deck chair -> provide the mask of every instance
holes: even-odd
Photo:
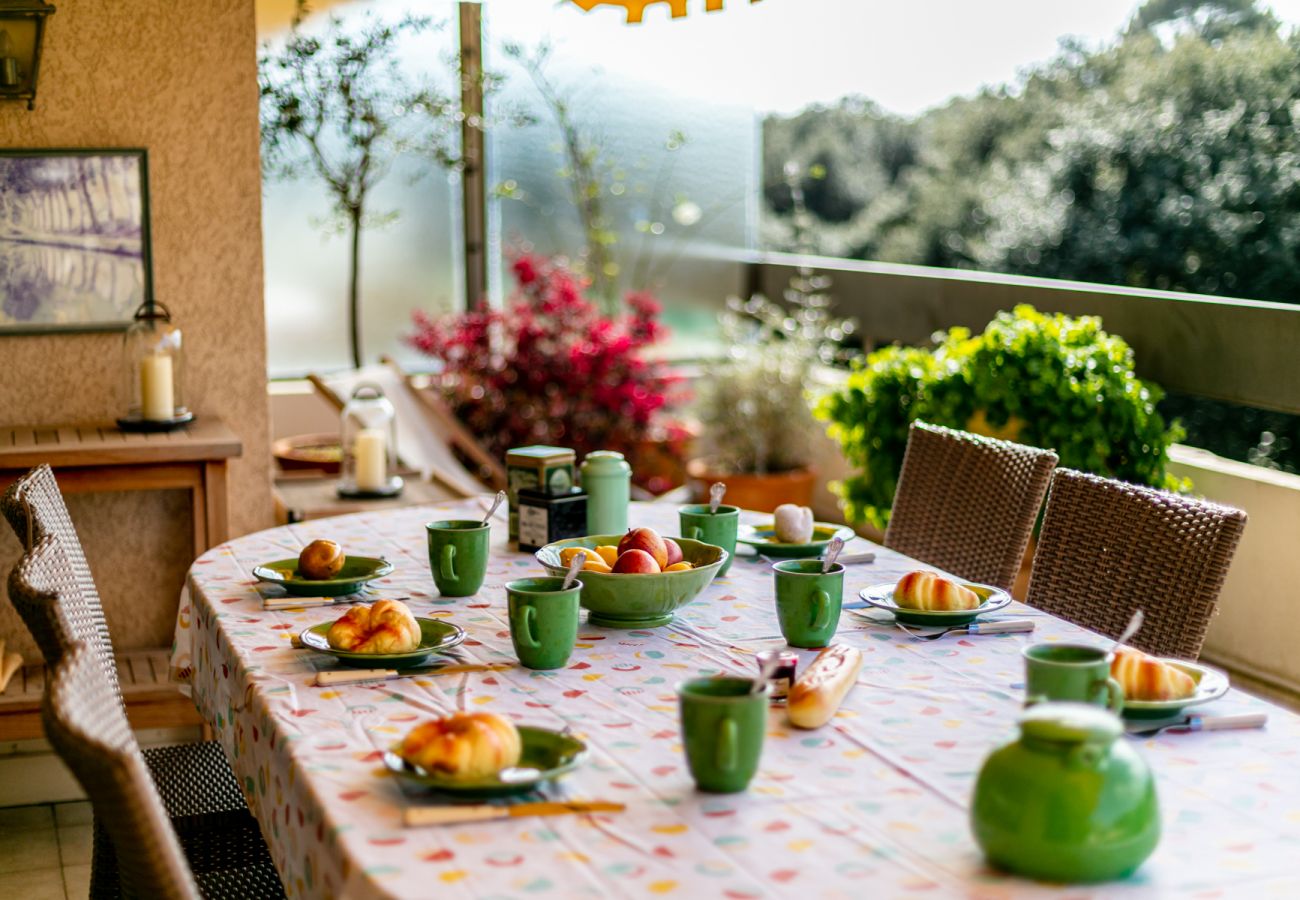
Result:
[[[381,363],[327,376],[309,375],[308,379],[319,394],[339,412],[357,387],[366,383],[376,385],[393,404],[397,417],[397,454],[401,463],[459,496],[469,497],[506,488],[505,467],[487,452],[433,391],[416,387],[409,376],[390,359],[385,358]],[[477,472],[470,471],[456,455],[457,449],[475,464]]]

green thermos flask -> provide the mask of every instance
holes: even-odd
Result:
[[[587,454],[580,468],[581,483],[588,496],[587,509],[587,534],[592,535],[621,535],[628,530],[628,510],[630,499],[631,468],[620,452],[600,450]]]

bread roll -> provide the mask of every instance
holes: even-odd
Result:
[[[355,606],[333,624],[327,633],[327,641],[332,648],[351,652],[383,654],[407,652],[420,646],[421,630],[409,608],[403,602],[392,600],[379,600],[372,604]]]
[[[1143,701],[1157,701],[1183,699],[1193,696],[1196,691],[1196,681],[1185,672],[1161,660],[1133,648],[1121,647],[1115,653],[1111,666],[1111,674],[1122,686],[1127,699]]]
[[[929,571],[914,571],[902,577],[896,584],[893,596],[896,604],[901,608],[931,611],[958,611],[975,609],[981,605],[983,599],[971,589]]]
[[[841,645],[832,645],[821,652],[797,679],[789,692],[787,706],[789,721],[796,727],[808,729],[819,727],[829,721],[854,683],[862,664],[861,650]]]
[[[517,730],[512,722],[494,713],[481,712],[477,713],[458,713],[419,725],[409,733],[396,751],[405,760],[430,772],[458,781],[471,781],[491,777],[503,769],[518,765],[521,753],[521,741]]]

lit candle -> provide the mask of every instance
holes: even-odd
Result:
[[[141,415],[146,420],[171,420],[175,414],[172,359],[170,355],[160,353],[144,357],[141,361],[140,376],[142,402]]]
[[[356,487],[360,490],[377,491],[387,487],[387,457],[386,438],[384,432],[378,429],[364,429],[358,432],[354,442],[355,472]]]

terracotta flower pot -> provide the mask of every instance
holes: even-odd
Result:
[[[729,505],[769,513],[784,502],[810,507],[816,482],[816,471],[809,467],[762,475],[752,474],[732,474],[714,469],[709,460],[697,458],[689,461],[687,465],[688,483],[696,502],[707,502],[709,485],[720,481],[728,486],[724,501]]]

